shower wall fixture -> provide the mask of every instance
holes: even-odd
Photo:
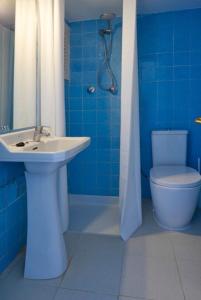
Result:
[[[115,14],[111,13],[105,13],[100,16],[100,20],[106,21],[107,25],[107,27],[99,30],[99,34],[101,38],[103,46],[103,59],[102,63],[99,68],[98,75],[98,83],[99,87],[103,90],[111,93],[112,94],[117,94],[118,90],[118,86],[116,78],[111,66],[111,60],[113,44],[113,37],[114,31],[112,27],[112,22],[116,16]],[[109,83],[107,83],[107,78],[109,81]]]

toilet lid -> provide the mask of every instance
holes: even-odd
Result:
[[[158,167],[153,167],[150,172],[150,179],[153,183],[164,186],[177,188],[181,187],[185,188],[186,187],[193,187],[197,186],[201,184],[201,177],[198,172],[194,169],[189,167],[183,166],[156,166]]]

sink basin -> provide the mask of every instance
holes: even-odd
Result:
[[[34,130],[27,130],[25,135],[25,132],[19,133],[12,133],[8,134],[0,135],[0,161],[28,162],[63,162],[61,161],[67,162],[87,147],[90,143],[90,138],[84,137],[43,137],[41,142],[34,142],[33,139]],[[23,141],[25,143],[25,147],[17,147],[16,144]]]
[[[0,161],[15,162],[24,162],[26,170],[25,174],[26,178],[27,188],[28,224],[25,270],[25,277],[33,279],[48,279],[60,276],[67,269],[67,255],[64,242],[62,225],[63,207],[61,203],[61,190],[59,189],[60,171],[63,167],[68,162],[87,147],[90,143],[90,138],[86,137],[43,137],[40,142],[33,141],[34,129],[0,135]],[[62,201],[67,201],[67,198]]]

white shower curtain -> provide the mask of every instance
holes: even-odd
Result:
[[[39,15],[39,19],[40,29],[38,47],[39,45],[40,77],[40,100],[41,108],[40,112],[41,124],[44,125],[50,126],[56,136],[65,136],[65,113],[64,90],[64,0],[37,0]],[[66,165],[60,169],[58,176],[59,194],[60,201],[59,202],[63,231],[66,231],[68,224],[68,206],[67,183],[67,176]]]
[[[14,97],[13,110],[14,108],[13,117],[13,126],[15,129],[33,126],[36,124],[36,104],[35,106],[36,98],[36,49],[37,45],[36,40],[36,30],[37,24],[36,13],[35,0],[16,0],[15,28],[15,44],[14,67]]]
[[[120,157],[120,197],[121,219],[121,224],[120,229],[121,235],[124,240],[128,239],[142,223],[141,200],[141,187],[140,164],[140,148],[139,125],[139,107],[138,84],[138,71],[137,48],[137,44],[136,21],[137,17],[136,12],[136,0],[123,0],[123,26],[122,49],[122,76],[121,99],[121,134]]]

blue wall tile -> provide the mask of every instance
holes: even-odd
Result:
[[[70,24],[71,30],[71,65],[69,87],[65,89],[66,103],[67,131],[70,136],[91,136],[91,144],[89,148],[82,153],[70,163],[68,172],[69,178],[68,180],[70,193],[81,194],[118,196],[119,190],[119,185],[118,181],[119,171],[120,123],[120,102],[121,46],[121,19],[117,18],[113,24],[115,31],[113,43],[114,43],[113,52],[111,62],[119,83],[119,88],[118,95],[112,96],[107,92],[101,91],[97,84],[98,69],[103,57],[103,44],[98,33],[99,29],[104,28],[108,24],[100,20],[94,20],[79,22],[74,22]],[[88,94],[87,89],[92,84],[96,89],[95,93],[91,95]],[[77,180],[77,174],[79,174],[79,180]]]
[[[26,242],[26,222],[27,218],[26,205],[26,187],[24,175],[24,168],[23,164],[7,163],[0,163],[0,272],[2,272],[16,256],[20,249]]]
[[[138,45],[140,89],[140,111],[141,145],[142,181],[143,197],[150,197],[150,191],[148,177],[150,168],[152,167],[151,142],[151,131],[159,129],[185,129],[189,130],[188,154],[188,164],[193,167],[197,167],[197,159],[201,156],[200,145],[200,127],[194,123],[194,119],[201,114],[201,102],[200,100],[201,90],[201,9],[190,10],[139,16],[138,19]]]

